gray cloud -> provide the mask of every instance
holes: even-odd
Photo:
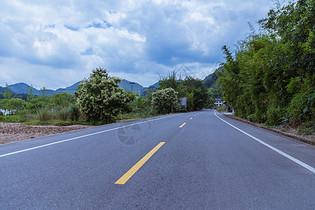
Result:
[[[244,38],[250,32],[247,22],[254,22],[264,17],[273,5],[272,1],[250,0],[238,0],[212,1],[206,0],[184,1],[152,0],[104,1],[100,0],[92,1],[83,0],[73,1],[47,1],[31,0],[26,2],[19,0],[14,1],[2,0],[0,11],[0,84],[19,82],[26,82],[40,88],[43,84],[49,88],[55,88],[67,86],[88,76],[91,69],[98,67],[107,68],[113,75],[120,76],[147,86],[157,80],[157,73],[162,75],[182,64],[189,66],[195,75],[202,78],[211,72],[216,65],[223,60],[221,47],[225,44],[231,47],[239,40]],[[19,77],[27,71],[30,76]]]

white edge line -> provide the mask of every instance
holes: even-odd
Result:
[[[82,138],[99,134],[108,132],[122,128],[127,127],[133,126],[134,125],[141,124],[149,122],[163,119],[175,116],[176,115],[170,115],[172,116],[168,116],[155,119],[143,121],[136,123],[131,124],[118,127],[109,129],[107,130],[97,132],[84,135],[67,139],[54,142],[38,146],[25,149],[12,152],[0,155],[0,158],[8,156],[29,151],[46,147],[62,143],[71,141]]]
[[[214,110],[214,112],[215,116],[227,124],[241,132],[246,135],[250,137],[256,141],[260,143],[274,151],[289,159],[294,162],[305,168],[314,173],[315,173],[315,168],[314,168],[307,164],[301,161],[278,149],[270,145],[255,137],[240,129],[226,121],[218,116]]]

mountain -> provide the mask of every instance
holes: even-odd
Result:
[[[0,86],[0,93],[4,93],[5,92],[5,88]]]
[[[8,86],[11,91],[11,92],[16,93],[23,94],[21,93],[28,94],[28,92],[31,87],[30,85],[23,83],[15,83],[17,84],[10,85]],[[33,88],[33,94],[36,95],[41,95],[41,91],[35,88]]]
[[[216,71],[211,74],[205,77],[205,79],[203,81],[204,85],[209,88],[214,87],[217,83],[217,81],[218,77],[216,73],[219,71],[222,71],[223,67],[219,67],[219,68],[215,70]]]
[[[130,91],[135,92],[141,94],[143,89],[145,88],[139,84],[135,82],[131,82],[127,80],[123,79],[120,83],[118,83],[119,86],[127,91]]]
[[[127,91],[130,91],[135,92],[141,94],[146,88],[135,82],[131,82],[127,80],[123,79],[120,83],[118,83],[119,86]],[[79,85],[82,81],[80,81],[68,87],[64,88],[60,88],[56,90],[46,89],[46,94],[49,96],[59,93],[66,93],[73,94],[77,90]],[[23,83],[17,83],[15,84],[7,86],[10,88],[10,89],[12,93],[21,94],[28,94],[29,90],[31,87],[30,85]],[[33,94],[36,95],[40,95],[42,94],[41,90],[39,90],[35,88],[33,88]],[[4,93],[6,88],[0,86],[0,93]]]
[[[74,93],[78,88],[79,84],[83,81],[79,81],[81,82],[78,82],[74,84],[71,86],[64,88],[60,88],[56,90],[54,94],[60,93],[64,93],[65,91],[65,93],[74,94]]]
[[[147,92],[153,93],[153,91],[154,93],[159,86],[160,88],[159,82],[161,81],[157,82],[154,84],[146,88],[146,87],[141,90],[140,96],[145,96],[143,97],[147,96]]]

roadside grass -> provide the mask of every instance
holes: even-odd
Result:
[[[290,134],[302,137],[315,142],[315,124],[314,120],[310,122],[307,122],[303,123],[299,126],[291,126],[286,124],[274,125],[269,125],[265,123],[262,123],[252,122],[249,120],[245,118],[242,118],[238,116],[234,115],[227,115],[227,117],[228,117],[245,122],[251,124],[255,125],[259,127],[264,127],[270,129],[281,131],[281,132]]]
[[[161,116],[164,114],[157,114],[157,113],[150,110],[144,110],[146,111],[136,112],[132,112],[128,113],[120,114],[116,117],[116,121],[131,121],[141,119],[153,117],[157,116]]]
[[[223,106],[215,107],[214,109],[220,112],[225,112],[226,111],[226,107],[224,104]]]
[[[91,125],[100,124],[99,122],[97,123],[86,122],[84,118],[79,119],[79,121],[72,121],[69,119],[65,120],[61,120],[53,116],[48,116],[50,117],[44,116],[45,117],[32,114],[29,114],[25,115],[12,115],[0,116],[0,122],[13,123],[21,123],[25,125],[53,125],[60,126],[79,125]]]
[[[37,114],[26,114],[28,113],[13,115],[0,116],[0,122],[17,123],[21,123],[25,125],[53,125],[58,126],[81,125],[89,125],[98,126],[106,124],[105,122],[101,121],[91,122],[86,120],[84,116],[80,116],[79,121],[73,121],[68,118],[62,113],[58,112],[54,113],[46,110],[43,110]],[[110,123],[125,121],[131,121],[164,115],[166,114],[158,114],[157,112],[150,110],[145,110],[141,111],[120,114],[115,118]]]
[[[64,117],[62,121],[62,117],[60,117],[60,113],[54,113],[44,110],[37,114],[23,114],[0,116],[0,122],[15,123],[21,123],[25,125],[53,125],[58,126],[81,125],[91,125],[98,126],[106,124],[106,123],[102,121],[92,122],[87,121],[82,115],[78,121],[72,121],[68,118]],[[122,121],[131,121],[141,119],[163,115],[150,110],[144,110],[144,111],[119,114],[111,123]]]
[[[70,121],[53,120],[47,121],[31,120],[33,121],[28,121],[23,123],[23,124],[28,125],[48,125],[63,126],[67,126],[76,124],[78,124]]]
[[[7,115],[5,116],[0,116],[0,122],[15,123],[22,123],[26,121],[27,121],[27,119],[23,119],[22,116],[18,115]]]

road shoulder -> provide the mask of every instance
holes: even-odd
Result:
[[[311,145],[315,145],[315,141],[314,140],[313,141],[311,136],[299,135],[292,133],[285,132],[278,129],[272,128],[267,127],[261,124],[254,123],[242,118],[230,114],[224,113],[220,113],[223,114],[225,116],[230,118],[236,120],[252,125],[256,127],[258,127],[272,132],[283,136],[288,137],[294,140],[306,143]]]

